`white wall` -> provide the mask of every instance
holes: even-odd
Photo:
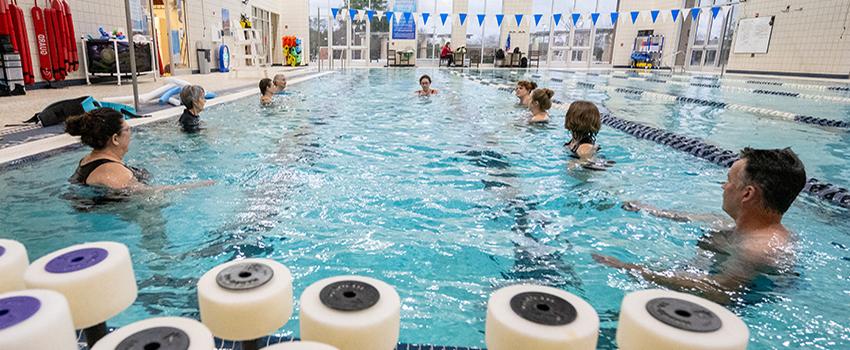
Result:
[[[684,10],[675,24],[669,10],[683,7],[683,0],[647,0],[633,1],[621,0],[619,7],[619,17],[615,35],[612,62],[613,66],[626,66],[630,64],[630,57],[638,31],[653,29],[655,35],[663,35],[665,39],[664,45],[662,66],[669,67],[673,65],[675,59],[672,55],[677,49],[680,25],[687,14]],[[661,10],[656,22],[652,23],[649,10]],[[631,11],[642,11],[636,22],[632,24]]]
[[[847,78],[850,73],[850,20],[847,16],[850,9],[850,1],[846,0],[750,0],[740,5],[739,19],[760,16],[775,16],[773,30],[767,54],[731,54],[726,69],[748,71],[839,75]]]
[[[511,49],[518,47],[524,52],[527,53],[529,47],[530,37],[530,32],[531,24],[534,20],[532,13],[533,9],[533,2],[528,0],[503,0],[503,12],[505,16],[501,28],[499,48],[505,48],[508,33],[511,33]],[[521,25],[517,27],[515,16],[517,14],[524,14]]]

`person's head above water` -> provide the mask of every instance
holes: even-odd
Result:
[[[205,92],[202,86],[194,85],[187,85],[181,90],[180,95],[180,100],[182,105],[187,109],[191,111],[195,114],[199,113],[204,110],[205,103],[206,101],[205,96]]]
[[[594,103],[587,101],[575,101],[570,105],[565,118],[565,128],[571,132],[574,140],[580,141],[589,138],[595,139],[595,137],[601,128],[601,119],[599,111]]]
[[[550,109],[552,105],[552,101],[551,100],[554,96],[554,91],[550,89],[546,88],[540,88],[533,91],[531,95],[531,102],[530,107],[535,108],[542,112],[544,112]]]
[[[806,181],[806,173],[804,165],[790,148],[780,149],[762,149],[744,148],[740,153],[740,159],[735,162],[729,170],[727,182],[723,186],[723,210],[733,218],[737,220],[741,215],[752,214],[768,215],[781,217],[789,208],[805,185]]]
[[[113,151],[118,155],[122,155],[127,152],[130,142],[130,128],[124,119],[122,113],[110,108],[99,108],[81,115],[70,117],[65,121],[65,131],[72,136],[80,136],[82,143],[91,147],[96,150],[103,150],[108,149]]]
[[[537,88],[537,84],[530,81],[523,80],[518,82],[515,91],[515,96],[521,99],[521,102],[524,103],[530,102],[530,96],[531,92]],[[527,98],[529,101],[526,101]]]
[[[286,88],[287,84],[287,80],[284,74],[276,74],[273,78],[273,82],[275,86],[278,90],[278,92],[283,90]]]
[[[261,94],[261,95],[265,95],[268,93],[273,93],[272,84],[272,79],[266,78],[263,79],[259,81],[259,87]]]
[[[431,80],[430,76],[426,75],[422,75],[419,79],[419,82],[422,89],[422,91],[429,91],[430,89],[431,84]]]

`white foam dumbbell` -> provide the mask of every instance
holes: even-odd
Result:
[[[307,287],[301,296],[300,323],[300,334],[302,339],[332,345],[341,350],[387,350],[394,349],[398,343],[400,327],[400,297],[392,286],[379,280],[361,276],[337,276],[318,281]]]
[[[54,290],[64,295],[69,304],[76,329],[83,329],[90,347],[107,333],[106,321],[124,310],[134,302],[137,296],[136,281],[128,248],[123,244],[112,242],[94,242],[67,247],[43,256],[32,263],[24,275],[25,282],[29,288],[40,288]]]
[[[64,296],[58,292],[47,290],[32,289],[28,290],[0,294],[0,349],[39,349],[62,350],[77,350],[77,339],[68,304]]]
[[[0,293],[15,291],[25,289],[25,285],[23,276],[29,264],[26,248],[20,243],[14,240],[0,239]]]
[[[135,349],[142,350],[150,349],[211,350],[215,348],[213,335],[204,325],[195,320],[178,317],[160,317],[139,321],[120,328],[100,340],[91,350]]]
[[[516,285],[502,288],[493,293],[488,302],[485,332],[485,340],[489,350],[557,350],[566,349],[587,350],[596,349],[599,327],[598,315],[590,304],[578,297],[562,290],[550,287],[535,285]]]
[[[746,324],[730,311],[713,302],[688,294],[664,290],[655,289],[635,292],[626,295],[622,303],[616,337],[618,348],[625,350],[742,350],[747,348],[749,333]]]
[[[201,321],[211,330],[214,335],[223,339],[243,341],[243,348],[256,346],[254,340],[272,333],[285,325],[291,316],[293,304],[292,277],[289,269],[274,260],[266,259],[245,259],[229,262],[215,267],[203,275],[198,283],[198,296]]]
[[[283,343],[277,344],[263,348],[262,350],[338,350],[337,348],[332,346],[316,342],[306,341],[301,341],[299,342],[295,342]]]

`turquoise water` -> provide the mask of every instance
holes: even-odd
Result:
[[[296,296],[316,280],[339,274],[360,274],[379,278],[395,286],[402,299],[402,342],[483,347],[486,302],[490,293],[501,286],[524,281],[556,286],[587,299],[601,317],[600,348],[612,348],[617,316],[623,294],[652,285],[594,263],[589,253],[599,252],[661,268],[677,268],[696,253],[695,243],[704,230],[698,225],[672,222],[621,210],[622,201],[634,199],[681,210],[720,213],[721,184],[726,170],[659,145],[607,129],[599,135],[605,157],[618,162],[609,172],[568,171],[562,110],[553,112],[553,121],[547,128],[526,125],[527,113],[516,107],[512,95],[438,70],[374,70],[339,73],[291,86],[292,95],[279,96],[275,107],[261,108],[254,97],[210,108],[202,116],[207,130],[188,137],[171,121],[135,130],[127,163],[148,168],[157,184],[172,184],[203,179],[215,179],[215,186],[190,191],[152,195],[83,212],[64,196],[73,189],[65,182],[86,150],[75,150],[0,173],[1,236],[24,242],[32,259],[71,244],[100,240],[118,241],[130,246],[140,290],[138,301],[110,322],[117,327],[149,316],[178,315],[197,317],[195,282],[209,268],[238,257],[270,257],[287,265],[293,272]],[[850,324],[846,318],[850,295],[847,211],[831,207],[809,197],[800,197],[786,217],[786,223],[799,237],[795,282],[776,288],[750,292],[751,300],[730,306],[750,326],[752,348],[850,348]],[[720,113],[633,100],[565,86],[556,87],[563,98],[587,98],[603,104],[620,117],[639,120],[673,131],[706,137],[725,148],[739,148],[745,140],[715,130],[733,130],[732,117],[717,117]],[[789,129],[786,124],[767,124],[750,138],[760,146],[791,143],[814,172],[839,182],[849,159],[823,154],[828,148],[847,153],[846,139],[827,140],[816,128]],[[440,94],[431,98],[413,97],[419,74],[430,73]],[[298,336],[297,313],[279,334]],[[740,114],[740,126],[761,123],[756,117]],[[788,133],[805,138],[777,138]]]

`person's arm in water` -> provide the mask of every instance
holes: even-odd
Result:
[[[702,222],[711,225],[713,229],[722,230],[734,229],[734,222],[727,218],[719,215],[711,214],[704,214],[690,213],[678,211],[661,209],[638,201],[626,201],[621,207],[627,211],[638,212],[642,211],[654,216],[680,222]]]
[[[639,264],[625,263],[614,257],[594,253],[592,256],[594,260],[601,264],[626,271],[640,276],[644,279],[658,285],[678,291],[685,292],[697,293],[710,300],[723,304],[729,303],[731,295],[738,291],[756,276],[757,272],[756,267],[757,263],[752,262],[747,256],[733,256],[721,265],[721,272],[717,274],[700,274],[682,271],[655,271]]]
[[[89,185],[99,186],[133,193],[151,191],[176,191],[202,187],[213,185],[215,182],[211,180],[200,181],[176,185],[149,186],[137,181],[132,172],[126,167],[120,163],[114,162],[104,164],[97,168],[88,178],[87,183]]]

